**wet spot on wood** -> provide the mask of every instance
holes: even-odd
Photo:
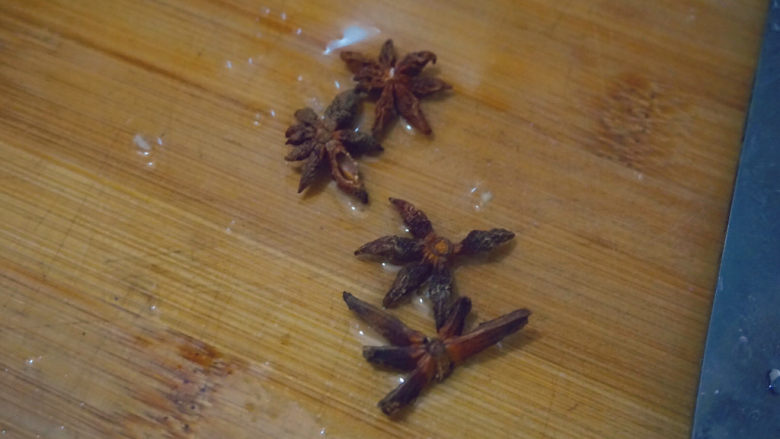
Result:
[[[133,337],[133,341],[149,358],[143,364],[147,369],[140,372],[147,377],[153,377],[153,386],[131,386],[128,390],[134,399],[140,402],[144,408],[142,413],[134,413],[126,416],[123,422],[125,428],[140,437],[149,432],[157,430],[167,432],[161,437],[184,438],[198,436],[199,426],[212,407],[218,403],[220,390],[225,386],[225,379],[237,371],[245,370],[248,366],[243,360],[221,353],[215,346],[181,333],[169,330],[164,332],[148,333]]]
[[[594,138],[585,145],[593,153],[641,172],[650,172],[668,163],[673,153],[684,116],[682,99],[667,86],[637,74],[627,73],[618,76],[608,83],[604,95],[597,99],[594,113],[597,118]]]
[[[211,367],[215,360],[219,359],[219,353],[214,347],[205,343],[195,340],[190,343],[179,345],[179,354],[185,359],[202,367],[207,370]]]

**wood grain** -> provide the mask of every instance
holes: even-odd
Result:
[[[215,0],[100,1],[8,0],[0,4],[0,431],[8,438],[172,437],[408,437],[683,438],[688,436],[702,350],[749,90],[767,5],[764,1],[671,0],[358,2]],[[401,231],[401,222],[385,200],[390,196],[408,199],[427,211],[441,235],[457,238],[473,228],[504,227],[518,232],[513,244],[496,254],[457,268],[457,290],[472,297],[477,323],[524,306],[534,311],[528,328],[458,369],[445,383],[432,387],[398,420],[388,420],[374,404],[398,382],[399,375],[374,369],[360,357],[360,346],[374,340],[340,300],[343,289],[377,304],[394,278],[378,264],[352,258],[352,250],[372,238]],[[385,153],[360,161],[372,204],[358,207],[325,180],[302,196],[296,195],[298,171],[284,162],[283,133],[297,107],[321,107],[352,81],[336,55],[322,53],[351,24],[380,31],[349,48],[375,53],[385,38],[393,38],[399,51],[433,50],[440,60],[430,71],[454,85],[453,93],[422,102],[435,134],[429,138],[407,131],[400,120],[384,139]],[[426,308],[414,304],[394,313],[425,332],[432,324]],[[373,103],[367,102],[362,126],[371,124]]]

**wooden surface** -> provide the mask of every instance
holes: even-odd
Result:
[[[3,438],[432,437],[622,438],[684,438],[688,435],[702,350],[749,91],[767,5],[765,1],[676,0],[472,2],[317,2],[230,0],[4,0],[0,6],[0,430]],[[445,383],[431,387],[401,419],[388,420],[374,404],[398,383],[399,374],[374,369],[361,358],[360,345],[377,342],[340,300],[343,289],[377,304],[395,275],[377,263],[354,259],[352,250],[372,238],[401,231],[401,222],[386,200],[390,195],[408,199],[426,211],[441,234],[457,239],[473,228],[505,227],[518,232],[512,246],[457,269],[457,291],[473,298],[476,323],[524,306],[534,311],[528,328],[458,369]],[[431,72],[455,85],[452,94],[422,102],[436,135],[430,138],[407,131],[400,121],[383,141],[386,152],[360,161],[372,204],[358,207],[326,180],[301,197],[295,193],[298,171],[284,162],[283,134],[295,109],[308,105],[319,109],[352,81],[336,53],[322,53],[349,25],[369,29],[367,38],[349,47],[375,55],[385,38],[393,37],[400,52],[431,49],[440,59]],[[415,328],[431,331],[426,306],[414,303],[394,312]],[[371,124],[373,104],[365,104],[363,126]]]

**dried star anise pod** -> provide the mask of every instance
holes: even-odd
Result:
[[[418,76],[428,62],[436,63],[436,55],[429,51],[410,52],[398,63],[392,40],[388,39],[384,44],[376,61],[354,51],[342,51],[340,56],[355,75],[354,80],[358,82],[358,89],[370,92],[381,92],[375,108],[375,118],[372,129],[373,136],[379,136],[389,122],[399,113],[415,128],[428,135],[433,132],[420,108],[419,99],[437,92],[452,88],[449,84],[439,79],[425,76]]]
[[[466,297],[461,297],[454,303],[451,311],[438,331],[438,337],[427,337],[421,333],[407,327],[397,318],[380,309],[358,299],[348,292],[343,292],[343,298],[349,308],[390,342],[392,346],[363,346],[363,356],[370,362],[383,366],[411,372],[401,384],[378,403],[379,408],[387,415],[391,415],[416,398],[425,386],[435,380],[440,382],[450,375],[453,369],[475,354],[497,343],[505,337],[519,330],[527,324],[531,312],[526,309],[519,309],[500,317],[480,324],[472,331],[462,335],[465,320],[471,309],[471,300]]]
[[[384,307],[393,307],[428,280],[426,294],[434,304],[434,315],[437,329],[441,328],[448,313],[449,304],[452,293],[452,281],[451,267],[454,257],[488,251],[515,236],[513,232],[503,229],[494,229],[487,231],[473,230],[460,242],[455,244],[443,237],[437,235],[425,214],[410,203],[400,199],[390,198],[390,202],[396,207],[414,238],[389,235],[365,244],[355,251],[355,255],[371,255],[380,257],[396,264],[407,264],[399,272],[392,286],[383,300]]]
[[[358,165],[352,156],[371,151],[377,151],[382,149],[372,136],[350,129],[358,109],[359,93],[355,90],[349,90],[336,96],[320,118],[313,109],[307,107],[296,111],[294,115],[298,122],[290,126],[285,133],[287,139],[286,143],[294,147],[284,158],[288,161],[304,161],[298,191],[300,193],[313,182],[319,170],[324,166],[329,166],[332,177],[342,191],[354,196],[364,203],[368,202],[368,196],[358,172]]]

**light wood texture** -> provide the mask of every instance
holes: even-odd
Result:
[[[767,5],[765,1],[676,0],[471,2],[319,2],[228,0],[6,0],[0,3],[0,427],[4,438],[186,437],[356,437],[687,438],[742,127]],[[476,323],[524,306],[534,310],[528,327],[457,370],[446,382],[432,387],[400,419],[388,420],[374,404],[398,383],[399,374],[374,369],[360,356],[360,345],[374,341],[340,299],[344,289],[377,304],[395,276],[377,263],[355,259],[351,251],[370,239],[402,231],[400,219],[386,201],[389,195],[408,199],[426,211],[441,234],[456,239],[474,228],[505,227],[518,232],[513,244],[491,256],[460,266],[456,273],[457,291],[473,297]],[[296,108],[323,105],[352,82],[338,55],[322,53],[351,24],[380,31],[349,48],[375,54],[385,38],[393,37],[399,52],[428,49],[440,57],[430,72],[454,84],[454,92],[421,103],[436,134],[431,138],[408,132],[400,121],[383,141],[386,152],[360,161],[372,202],[358,207],[325,179],[302,197],[296,194],[298,171],[284,162],[284,133]],[[431,318],[418,303],[393,311],[413,327],[430,332]],[[373,103],[365,104],[363,126],[371,124]],[[150,144],[147,156],[135,140],[138,135]]]

